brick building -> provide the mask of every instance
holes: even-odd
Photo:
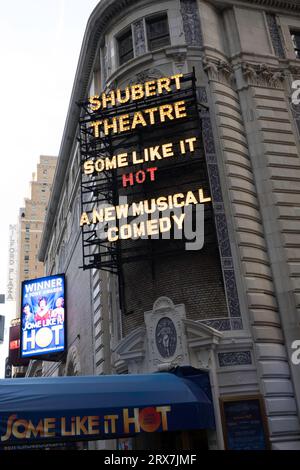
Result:
[[[217,432],[206,436],[210,448],[224,448],[224,438],[219,398],[261,395],[264,405],[272,449],[300,448],[299,406],[300,402],[300,369],[291,361],[293,341],[300,339],[299,316],[299,168],[299,116],[297,107],[291,105],[292,83],[300,77],[300,4],[294,0],[165,0],[158,2],[101,0],[88,21],[77,70],[39,254],[47,275],[65,271],[68,288],[68,351],[65,361],[57,364],[43,363],[43,375],[147,373],[187,364],[210,372]],[[162,253],[123,266],[121,292],[116,275],[100,269],[82,270],[82,245],[79,221],[82,212],[80,190],[80,151],[78,142],[80,110],[76,103],[98,93],[179,74],[188,74],[195,70],[203,140],[198,156],[206,161],[207,177],[212,203],[205,216],[205,241],[202,250],[186,252],[166,256]],[[172,332],[173,347],[165,351],[159,338],[165,328]],[[170,172],[164,175],[175,191],[187,174],[175,180]],[[30,374],[34,375],[40,363],[31,364]],[[201,174],[194,172],[196,183]]]

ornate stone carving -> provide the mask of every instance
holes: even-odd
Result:
[[[243,62],[241,65],[242,74],[246,80],[252,80],[256,78],[257,78],[256,70],[255,69],[251,64]]]
[[[217,65],[213,62],[207,59],[207,57],[203,57],[202,61],[204,70],[208,75],[209,76],[216,78],[217,78],[218,74],[218,70]]]
[[[231,327],[231,323],[229,318],[221,318],[223,319],[205,320],[201,321],[201,323],[217,330],[218,331],[227,331],[232,329]]]
[[[159,69],[155,68],[150,68],[152,69],[147,69],[138,73],[129,81],[129,85],[133,85],[133,84],[145,82],[149,80],[156,79],[163,77],[164,75]]]
[[[151,311],[145,312],[144,317],[147,332],[148,344],[148,355],[149,368],[153,370],[161,369],[163,367],[169,367],[182,364],[188,362],[188,355],[186,341],[183,329],[183,321],[186,317],[184,305],[174,305],[172,301],[166,297],[160,297],[155,302]]]
[[[227,367],[245,365],[250,365],[252,364],[251,353],[250,351],[233,351],[235,352],[230,352],[218,353],[218,359],[220,368],[221,367]]]
[[[285,77],[282,69],[271,67],[269,65],[263,64],[256,65],[249,63],[243,62],[240,67],[244,79],[247,84],[254,86],[259,86],[275,88],[283,88],[283,81]]]
[[[134,42],[135,56],[139,56],[145,54],[146,52],[146,43],[144,25],[143,19],[141,19],[133,23],[133,32]]]
[[[197,46],[202,47],[203,43],[200,20],[198,10],[198,5],[196,0],[181,0],[181,12],[183,21],[183,25],[186,43],[189,46]]]
[[[207,162],[209,179],[214,209],[215,222],[216,226],[218,242],[220,251],[222,271],[224,276],[226,294],[229,313],[230,318],[226,318],[204,321],[204,323],[220,331],[224,331],[232,329],[243,329],[238,296],[233,266],[232,256],[226,218],[225,214],[219,173],[216,156],[216,151],[214,142],[214,138],[210,116],[208,111],[203,111],[201,116],[202,120],[202,128],[204,140],[205,157]],[[207,96],[204,88],[199,88],[198,93],[201,97],[201,101],[207,103]],[[222,66],[223,72],[229,76],[232,72],[230,66]],[[213,72],[220,69],[213,67]]]
[[[168,358],[173,356],[176,350],[177,344],[177,334],[175,326],[172,320],[168,317],[164,317],[159,320],[156,326],[155,336],[157,348],[160,354],[164,358]]]
[[[234,82],[234,71],[231,65],[227,62],[219,60],[215,61],[205,56],[202,60],[203,70],[207,73],[209,80],[214,80],[223,83],[228,84],[232,86]]]
[[[222,331],[235,330],[239,330],[243,329],[242,319],[240,318],[218,318],[220,319],[202,320],[201,323],[202,323],[221,332]]]

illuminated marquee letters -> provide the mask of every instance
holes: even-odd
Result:
[[[98,138],[102,143],[108,137],[112,139],[119,134],[126,133],[135,133],[141,129],[162,124],[166,125],[177,120],[186,122],[187,114],[191,102],[183,92],[182,84],[185,79],[182,73],[171,76],[148,81],[144,83],[128,86],[123,90],[119,89],[92,96],[88,100],[89,113],[86,122],[86,129],[94,145],[99,145],[99,151],[89,153],[84,151],[86,158],[82,165],[82,174],[86,177],[101,178],[101,173],[112,172],[117,172],[118,187],[125,189],[138,185],[155,182],[159,178],[160,162],[168,160],[177,164],[181,164],[180,159],[184,161],[193,156],[199,143],[198,138],[194,135],[148,146],[143,148],[121,147],[119,153],[109,155],[109,151],[101,152],[102,144],[97,144]],[[81,214],[80,225],[83,229],[92,225],[105,234],[108,241],[112,243],[121,240],[135,239],[166,234],[173,229],[182,232],[186,217],[185,213],[164,214],[160,218],[160,213],[167,211],[172,211],[192,205],[203,204],[211,202],[211,198],[204,194],[204,188],[196,190],[134,202],[130,204],[109,205],[89,208]],[[161,97],[162,101],[155,100],[147,101],[151,97]],[[178,91],[178,100],[173,95],[168,104],[169,97]],[[140,220],[128,221],[128,217],[140,218]],[[141,106],[130,106],[131,103],[140,103]],[[151,103],[147,108],[147,102]],[[141,216],[145,216],[142,221]]]

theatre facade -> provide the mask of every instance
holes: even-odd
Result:
[[[300,449],[300,366],[292,362],[295,341],[300,340],[300,297],[299,222],[300,143],[299,108],[291,102],[294,83],[300,79],[300,6],[296,1],[248,0],[199,0],[123,1],[101,0],[91,15],[84,37],[63,136],[39,254],[47,275],[65,273],[67,292],[67,353],[56,362],[31,361],[27,375],[92,375],[165,373],[187,365],[208,375],[214,425],[210,429],[187,422],[185,435],[176,435],[176,447]],[[127,438],[99,443],[97,447],[110,447],[162,448],[168,439],[149,433],[137,438]]]

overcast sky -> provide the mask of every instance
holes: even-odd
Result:
[[[1,225],[0,238],[1,261],[0,278],[0,293],[5,293],[6,287],[8,240],[8,225],[17,222],[18,210],[23,204],[24,198],[29,196],[29,184],[40,155],[57,155],[59,149],[82,40],[88,19],[99,0],[15,0],[11,2],[0,0],[0,55],[1,65],[0,80],[1,108],[0,117],[1,159],[0,182]]]

